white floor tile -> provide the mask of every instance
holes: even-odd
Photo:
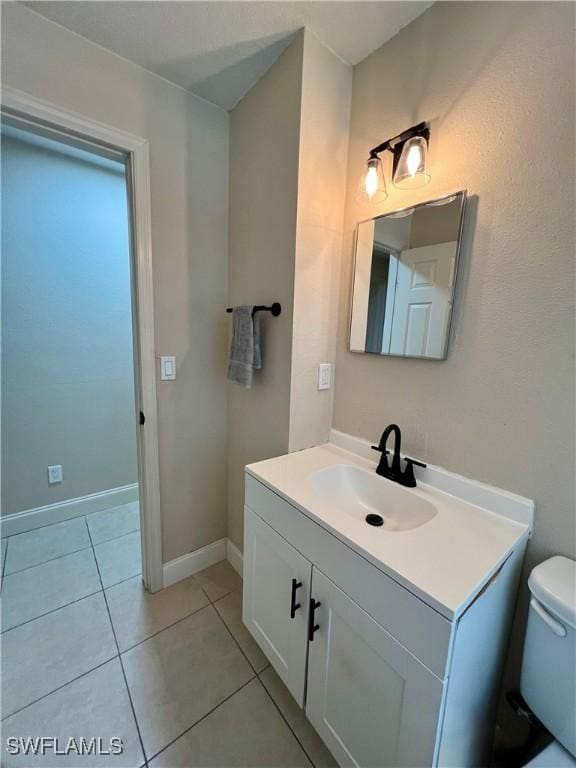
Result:
[[[47,768],[92,768],[99,766],[114,768],[137,768],[143,764],[144,759],[119,660],[114,659],[19,712],[3,722],[2,765],[6,768],[33,768],[38,765]],[[122,739],[122,753],[118,755],[89,755],[79,756],[73,752],[65,756],[57,755],[52,752],[36,756],[9,756],[5,747],[7,737],[36,737],[55,736],[62,750],[72,737],[78,745],[83,737],[88,744],[91,738],[101,739],[102,747],[109,748],[111,738]]]
[[[228,631],[212,606],[208,606],[125,653],[122,657],[132,699],[147,754],[151,757],[250,679],[254,673],[231,637]]]
[[[106,588],[141,573],[141,547],[140,532],[134,532],[124,536],[96,545],[94,549],[103,585]]]
[[[100,590],[101,586],[92,549],[90,548],[52,560],[46,563],[6,576],[4,581],[1,608],[2,632]]]
[[[70,520],[30,531],[10,537],[5,566],[5,575],[46,562],[50,560],[91,546],[84,517]]]
[[[233,591],[242,589],[242,580],[228,561],[224,560],[194,575],[212,602],[217,600]]]
[[[236,591],[214,603],[214,606],[241,648],[256,672],[260,672],[266,668],[269,663],[267,658],[263,653],[256,642],[243,623],[242,618],[242,592]]]
[[[335,763],[272,669],[264,670],[260,680],[249,681],[269,663],[241,621],[241,579],[227,562],[222,562],[159,593],[149,594],[142,588],[137,504],[132,504],[11,537],[6,556],[2,608],[2,706],[3,736],[57,736],[61,745],[71,739],[121,737],[125,748],[120,756],[47,755],[35,757],[8,756],[2,745],[3,764],[8,768],[79,768],[86,767],[138,768],[145,763],[110,624],[109,611],[123,656],[126,674],[144,743],[150,757],[177,739],[151,762],[152,768],[212,766],[310,766],[306,754],[278,712],[277,705],[316,764],[325,768]],[[107,609],[99,578],[106,587]],[[252,670],[237,645],[253,665]],[[87,526],[94,545],[94,558]]]
[[[277,706],[311,759],[316,768],[337,768],[337,763],[307,718],[304,711],[299,707],[286,687],[272,667],[268,667],[265,671],[260,674],[260,679]]]
[[[94,545],[119,537],[140,529],[140,519],[139,506],[138,501],[113,508],[97,512],[87,516],[86,519],[90,533],[91,540]]]
[[[117,652],[103,594],[100,592],[6,632],[2,636],[2,716],[5,717],[113,657]]]
[[[153,594],[146,591],[139,576],[106,589],[106,596],[119,647],[122,652],[172,624],[209,604],[208,598],[193,577],[181,581],[168,588]]]
[[[202,767],[251,768],[295,768],[299,766],[309,768],[311,764],[299,744],[258,680],[254,680],[235,694],[169,747],[150,763],[150,768],[198,768]]]

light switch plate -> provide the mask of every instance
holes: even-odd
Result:
[[[176,360],[175,356],[161,356],[160,361],[161,380],[176,380]]]
[[[48,473],[48,484],[54,484],[59,483],[63,481],[62,465],[53,465],[47,467]]]
[[[328,363],[320,363],[318,370],[318,390],[328,390],[331,388],[332,378],[332,364]]]

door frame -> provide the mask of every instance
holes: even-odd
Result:
[[[2,113],[41,126],[47,127],[109,149],[119,151],[127,156],[127,177],[130,206],[132,245],[131,254],[135,389],[136,393],[136,417],[138,425],[139,412],[145,413],[145,424],[137,427],[138,470],[141,524],[142,574],[145,587],[153,592],[163,589],[163,579],[158,440],[154,330],[149,150],[148,140],[45,101],[13,88],[3,86],[0,96]]]

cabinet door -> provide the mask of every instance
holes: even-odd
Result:
[[[416,659],[362,609],[339,589],[323,574],[314,567],[312,582],[312,598],[321,604],[315,609],[314,622],[318,626],[309,644],[308,681],[306,714],[341,766],[362,766],[366,768],[392,766],[420,767],[433,765],[438,721],[442,695],[442,682]]]
[[[248,628],[299,705],[303,708],[304,702],[307,649],[307,617],[310,592],[311,564],[266,523],[246,507],[245,515],[244,578],[243,621]]]

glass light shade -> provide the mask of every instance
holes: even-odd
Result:
[[[395,170],[393,180],[394,185],[401,189],[413,189],[424,186],[430,182],[431,178],[427,165],[428,147],[428,142],[423,136],[414,136],[405,142],[402,148],[400,157]]]
[[[378,202],[386,199],[388,195],[385,182],[382,163],[379,157],[370,157],[367,161],[363,175],[360,182],[359,193],[360,197],[371,202]]]
[[[452,203],[459,195],[452,195],[443,198],[439,198],[438,200],[428,202],[426,207],[438,207],[446,205]]]
[[[414,212],[415,208],[408,208],[393,213],[387,214],[387,219],[398,219],[405,218],[411,216]]]

